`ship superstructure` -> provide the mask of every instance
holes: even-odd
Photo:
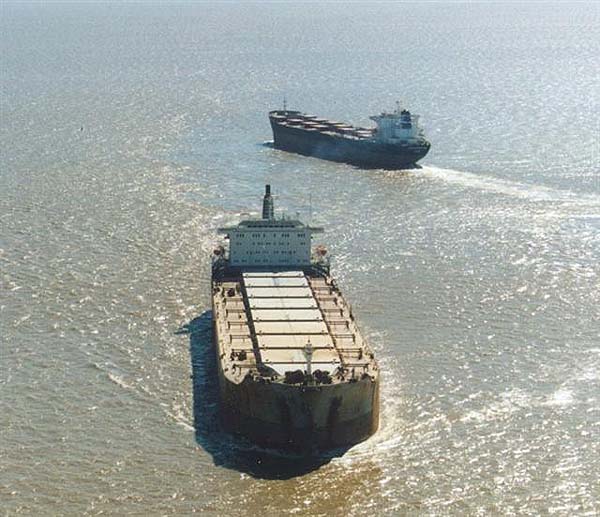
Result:
[[[354,444],[370,436],[378,427],[379,401],[379,372],[373,353],[362,337],[351,309],[329,273],[329,260],[325,249],[321,247],[311,250],[312,235],[324,231],[293,219],[275,218],[269,185],[263,203],[263,218],[243,220],[238,225],[220,229],[229,239],[229,249],[217,248],[213,263],[213,300],[214,334],[219,372],[222,421],[230,431],[241,434],[262,445],[280,448],[319,450]]]
[[[420,117],[403,108],[397,102],[397,109],[390,113],[385,112],[370,117],[376,124],[375,128],[356,127],[345,123],[337,122],[296,111],[286,109],[271,111],[269,116],[274,138],[274,146],[280,149],[339,162],[345,162],[366,167],[394,168],[393,169],[412,167],[429,152],[430,146],[419,124]]]

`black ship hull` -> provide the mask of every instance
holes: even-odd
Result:
[[[418,161],[428,153],[431,145],[425,140],[417,143],[395,144],[386,144],[377,142],[369,138],[350,138],[332,133],[319,131],[302,127],[295,127],[281,124],[278,120],[270,117],[274,140],[274,147],[278,149],[337,162],[342,162],[366,168],[402,169],[415,167]]]
[[[349,447],[365,440],[375,433],[379,425],[379,381],[374,382],[369,379],[343,384],[312,386],[292,386],[275,383],[270,384],[257,382],[247,379],[240,384],[231,383],[219,369],[220,408],[219,413],[221,423],[227,432],[244,437],[260,446],[286,451],[301,452],[323,452],[338,448]]]

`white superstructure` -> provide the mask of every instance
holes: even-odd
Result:
[[[388,113],[384,112],[379,115],[369,117],[377,124],[377,129],[374,136],[375,140],[385,143],[393,144],[404,143],[409,144],[423,139],[423,134],[418,122],[420,116],[411,114],[408,110],[401,109],[398,102],[397,107],[393,113]]]
[[[220,233],[224,233],[229,240],[229,266],[250,268],[267,266],[272,267],[307,267],[311,265],[311,246],[313,234],[322,232],[323,228],[311,227],[299,221],[274,217],[273,202],[268,184],[263,202],[263,215],[261,219],[251,219],[242,221],[236,226],[218,229]]]

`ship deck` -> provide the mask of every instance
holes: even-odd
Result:
[[[307,371],[306,347],[308,342],[312,350],[311,371],[328,372],[333,383],[365,374],[375,375],[376,366],[373,357],[358,329],[351,310],[333,281],[329,278],[308,275],[301,271],[262,271],[258,272],[246,272],[235,278],[226,278],[214,284],[213,300],[215,328],[223,371],[235,382],[241,382],[248,373],[255,373],[272,378],[285,377],[286,372]]]
[[[375,131],[373,128],[356,127],[346,123],[334,121],[294,111],[275,111],[270,113],[270,117],[274,123],[284,127],[299,129],[309,132],[316,132],[337,137],[342,137],[353,140],[369,140],[374,137]]]

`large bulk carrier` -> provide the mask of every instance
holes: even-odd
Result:
[[[217,356],[222,422],[227,430],[245,436],[259,445],[283,449],[314,451],[349,446],[365,439],[377,430],[379,418],[379,371],[373,353],[361,335],[349,306],[329,273],[329,261],[326,250],[321,246],[311,249],[311,236],[324,230],[306,225],[297,220],[274,216],[273,200],[267,184],[263,204],[262,218],[243,220],[238,225],[219,229],[229,240],[228,250],[221,246],[215,250],[212,267],[212,298],[215,348]]]
[[[370,117],[376,124],[375,128],[356,127],[345,123],[337,122],[296,111],[287,110],[284,103],[284,109],[269,112],[269,117],[276,148],[305,155],[372,168],[398,169],[412,167],[429,152],[430,145],[419,125],[419,116],[413,114],[397,105],[397,109],[391,113],[384,112]]]

